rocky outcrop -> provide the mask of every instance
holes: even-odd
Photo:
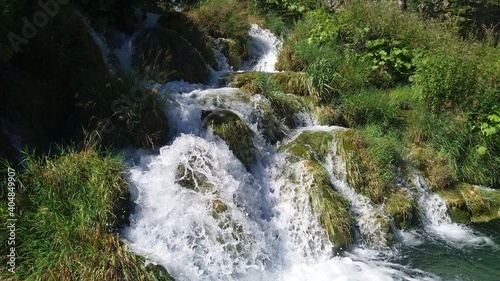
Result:
[[[482,187],[478,187],[465,183],[458,183],[448,188],[437,191],[437,193],[445,199],[452,221],[463,223],[472,222],[488,222],[493,220],[500,219],[500,191]]]
[[[246,123],[241,120],[240,117],[230,110],[220,110],[218,111],[207,111],[203,112],[203,122],[205,127],[210,127],[213,131],[213,133],[223,139],[234,154],[243,164],[248,170],[251,164],[256,160],[256,150],[253,141],[253,132]]]
[[[177,32],[163,27],[152,27],[144,30],[138,39],[134,60],[134,62],[139,71],[160,83],[172,80],[182,80],[193,83],[201,83],[208,79],[209,71],[207,64],[203,57],[194,46]]]

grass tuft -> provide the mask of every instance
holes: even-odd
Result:
[[[17,270],[13,280],[156,280],[152,277],[161,275],[171,280],[165,270],[146,268],[144,258],[133,254],[119,238],[112,233],[126,224],[129,196],[124,173],[125,168],[120,159],[108,153],[102,154],[89,150],[78,153],[71,149],[63,149],[58,157],[37,157],[30,155],[25,158],[26,171],[18,178],[23,187],[17,190],[17,204],[22,213],[18,215],[16,252],[18,255]],[[2,256],[0,268],[5,272],[5,256]]]

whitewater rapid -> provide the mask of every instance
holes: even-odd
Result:
[[[400,231],[396,245],[392,247],[384,246],[386,240],[373,218],[383,216],[382,211],[365,197],[356,193],[347,183],[345,177],[345,165],[337,155],[335,144],[325,164],[321,163],[328,172],[336,189],[348,197],[352,204],[352,210],[356,217],[356,227],[362,239],[382,241],[381,245],[356,244],[338,255],[312,212],[307,192],[313,181],[301,162],[290,164],[285,153],[279,153],[263,139],[257,123],[262,122],[262,103],[270,103],[262,95],[249,96],[235,88],[226,87],[218,88],[213,85],[190,84],[182,81],[176,81],[165,84],[150,83],[158,93],[169,98],[166,113],[170,123],[169,144],[159,149],[159,153],[153,154],[138,151],[131,162],[129,172],[131,197],[134,203],[129,225],[120,233],[133,251],[146,257],[148,261],[162,265],[178,280],[383,280],[435,280],[439,278],[433,274],[398,263],[399,257],[398,245],[419,245],[425,235],[445,240],[452,238],[454,248],[469,243],[483,244],[491,242],[465,227],[451,223],[447,214],[443,213],[444,203],[439,197],[435,197],[425,185],[425,181],[417,174],[404,186],[416,197],[423,217],[423,231]],[[229,109],[241,118],[254,132],[253,141],[257,151],[257,159],[247,171],[224,141],[203,126],[201,117],[203,110]],[[245,64],[246,70],[273,72],[281,41],[268,31],[252,25],[251,60]],[[314,119],[307,119],[302,128],[290,128],[285,143],[305,130],[335,132],[344,128],[316,126]],[[188,179],[193,186],[185,186]]]

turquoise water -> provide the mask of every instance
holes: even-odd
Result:
[[[442,280],[464,280],[493,281],[500,280],[500,221],[495,222],[479,224],[468,226],[476,233],[490,238],[492,243],[467,243],[467,241],[463,244],[451,244],[444,240],[423,233],[417,237],[423,242],[416,245],[410,246],[406,245],[398,247],[400,252],[394,259],[393,262],[402,264],[434,274]]]

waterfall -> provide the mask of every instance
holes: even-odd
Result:
[[[370,199],[356,192],[347,182],[347,178],[346,165],[342,158],[338,153],[337,141],[334,140],[328,157],[325,166],[330,175],[332,181],[336,188],[346,196],[351,201],[353,213],[357,216],[357,225],[359,228],[362,236],[364,237],[365,241],[370,241],[377,246],[385,246],[389,240],[388,233],[382,231],[379,218],[389,219],[380,207],[374,206]],[[346,129],[341,128],[335,130],[338,132]]]
[[[311,208],[308,192],[314,181],[302,162],[289,163],[288,155],[266,142],[260,125],[265,120],[264,110],[269,107],[270,101],[260,94],[249,95],[236,88],[187,83],[183,81],[173,81],[165,84],[150,83],[151,88],[169,100],[165,111],[170,123],[169,143],[160,149],[158,154],[139,153],[131,158],[129,172],[131,197],[134,203],[129,226],[122,230],[122,237],[134,252],[145,256],[147,260],[164,266],[176,280],[263,280],[437,280],[438,276],[402,263],[401,247],[415,245],[408,242],[426,235],[456,242],[453,246],[476,240],[476,244],[489,243],[485,237],[478,236],[467,228],[452,223],[446,212],[446,205],[440,197],[431,193],[423,178],[416,171],[410,181],[403,184],[418,201],[423,223],[423,233],[400,232],[400,243],[391,247],[387,246],[388,232],[381,229],[380,219],[391,220],[381,207],[358,193],[347,183],[345,165],[337,150],[335,139],[322,166],[326,169],[334,188],[346,196],[351,203],[358,231],[356,243],[341,253],[337,253]],[[247,169],[236,157],[230,147],[209,128],[203,126],[203,113],[218,110],[231,110],[253,132],[252,141],[257,152],[256,161]],[[253,24],[250,32],[252,43],[250,59],[245,65],[245,70],[274,72],[280,41],[271,33]],[[287,133],[283,143],[290,142],[303,131],[324,131],[334,135],[345,129],[340,127],[316,126],[317,122],[312,114],[305,113],[295,116],[299,128],[285,128],[285,124],[280,124]],[[217,59],[223,66],[224,58],[221,52]],[[216,78],[228,68],[211,74]]]
[[[250,57],[248,61],[243,68],[244,70],[251,71],[274,72],[278,54],[281,47],[282,43],[273,33],[266,29],[262,29],[256,24],[252,24],[250,29],[249,34],[251,38],[250,49]]]
[[[453,223],[448,213],[446,203],[443,198],[432,192],[425,179],[417,169],[412,169],[411,184],[409,188],[413,193],[418,202],[424,228],[428,234],[434,235],[455,247],[484,245],[496,246],[490,238],[474,232],[473,230],[464,225]]]
[[[117,47],[112,49],[103,35],[96,32],[87,19],[82,14],[80,16],[84,25],[93,39],[94,41],[101,51],[102,57],[105,64],[110,72],[113,73],[118,69],[127,70],[131,70],[132,58],[135,52],[135,42],[138,37],[144,28],[155,26],[160,16],[159,14],[151,13],[147,13],[146,18],[143,22],[139,24],[139,28],[131,35],[127,35],[121,31],[114,34],[114,39],[113,46]]]

